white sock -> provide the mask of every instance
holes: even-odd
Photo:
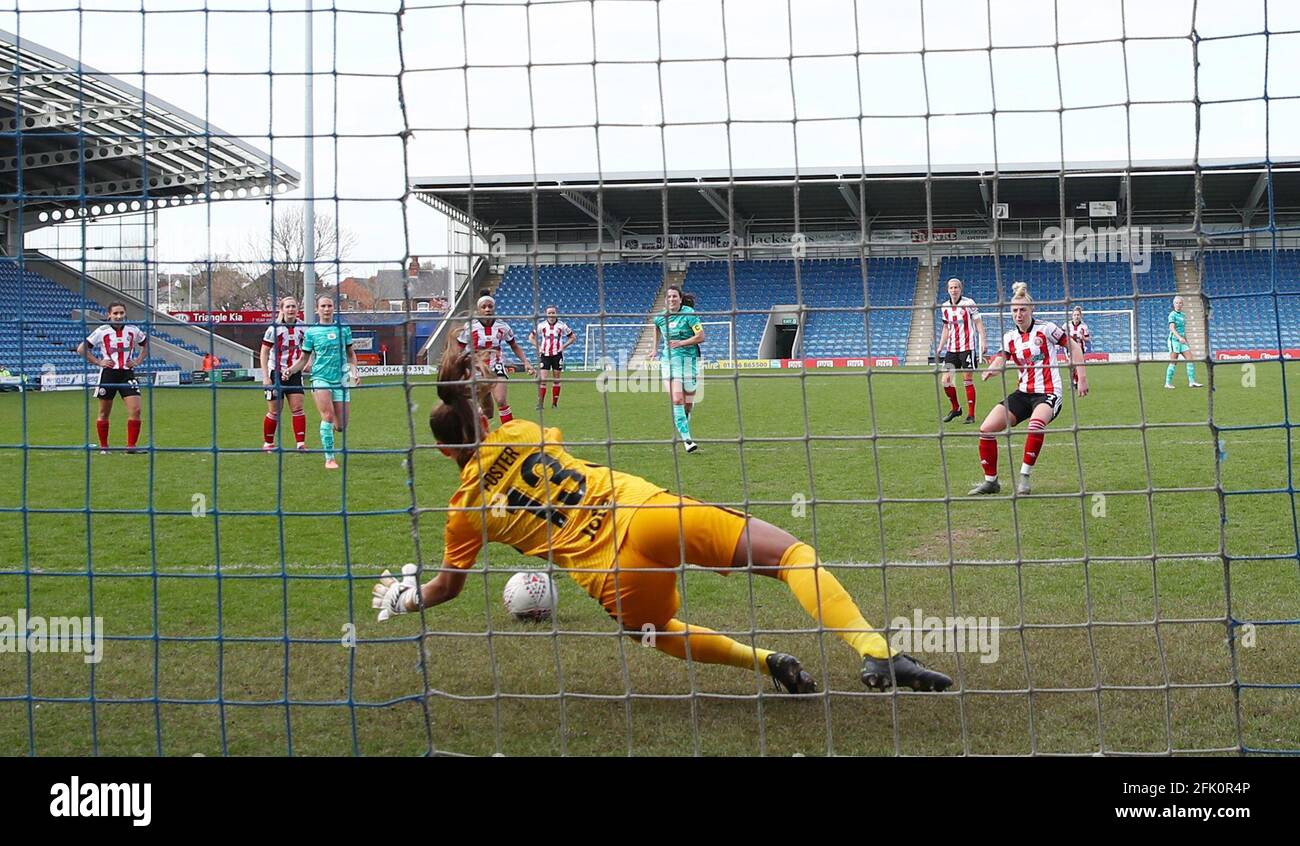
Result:
[[[1033,469],[1031,465],[1026,464],[1022,463],[1020,473],[1024,476],[1029,476]]]
[[[984,477],[986,482],[995,482],[999,479],[997,475],[993,475],[991,476],[986,474]]]

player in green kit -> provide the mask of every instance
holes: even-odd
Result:
[[[335,443],[334,432],[344,432],[347,426],[350,400],[350,388],[358,383],[358,362],[353,346],[351,327],[335,322],[333,299],[326,294],[316,300],[319,323],[305,326],[302,350],[303,354],[285,374],[287,378],[309,367],[312,372],[311,386],[315,403],[321,416],[320,431],[326,469],[339,469],[334,454]]]
[[[680,286],[669,286],[666,296],[667,311],[655,318],[656,335],[654,357],[658,359],[662,353],[661,370],[662,378],[671,396],[674,422],[687,453],[694,453],[699,448],[692,438],[689,426],[689,418],[698,386],[700,344],[704,339],[704,329],[690,304],[685,303]]]
[[[1183,307],[1184,301],[1181,296],[1176,296],[1173,301],[1173,308],[1168,317],[1169,334],[1167,340],[1170,364],[1168,365],[1164,387],[1168,389],[1174,389],[1173,380],[1177,361],[1180,356],[1185,360],[1189,387],[1195,388],[1203,386],[1195,381],[1195,364],[1189,356],[1190,349],[1186,334]]]

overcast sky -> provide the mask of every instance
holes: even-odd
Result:
[[[906,165],[1165,159],[1190,159],[1197,153],[1193,96],[1202,99],[1199,157],[1280,158],[1299,151],[1300,71],[1300,3],[1256,0],[1201,0],[1197,7],[1200,73],[1194,71],[1192,0],[1093,0],[1055,4],[1041,0],[856,0],[623,0],[463,3],[412,0],[399,18],[394,0],[336,0],[337,11],[315,12],[316,208],[335,214],[359,242],[349,263],[399,262],[407,250],[426,257],[446,251],[442,218],[418,202],[399,202],[409,176],[575,172]],[[91,0],[79,11],[58,11],[67,1],[9,3],[0,3],[0,27],[119,77],[304,170],[304,1],[212,0],[144,0]],[[241,250],[248,234],[267,230],[267,204],[256,200],[161,211],[160,259],[181,262]],[[405,158],[400,134],[410,129]]]

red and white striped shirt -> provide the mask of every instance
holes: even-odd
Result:
[[[941,319],[948,332],[947,352],[960,353],[974,350],[976,345],[976,323],[980,317],[979,309],[971,298],[963,296],[955,305],[950,298],[945,300],[941,307]]]
[[[1034,321],[1026,333],[1014,328],[1003,336],[1002,351],[1019,369],[1018,390],[1027,393],[1050,394],[1060,395],[1064,390],[1056,367],[1066,358],[1059,350],[1068,347],[1068,337],[1065,331],[1054,323]]]
[[[99,357],[111,360],[113,369],[129,369],[137,347],[143,348],[147,336],[137,327],[126,323],[119,328],[107,323],[99,327],[86,338],[87,348]]]
[[[552,356],[561,354],[563,347],[563,341],[574,334],[573,330],[562,320],[557,320],[553,325],[547,320],[541,320],[535,330],[539,345],[539,354],[545,356]]]
[[[1085,349],[1091,337],[1089,328],[1085,322],[1081,322],[1076,325],[1072,321],[1067,324],[1067,331],[1070,337],[1079,343],[1081,349]]]
[[[299,321],[292,324],[277,323],[267,328],[262,341],[262,346],[272,348],[272,354],[270,358],[270,366],[272,370],[282,372],[291,367],[302,356],[302,348],[305,332],[303,326]]]
[[[484,326],[480,320],[474,319],[470,325],[465,327],[457,336],[457,342],[467,346],[472,346],[473,351],[483,355],[485,365],[490,367],[502,362],[501,350],[515,340],[515,335],[509,325],[500,320],[494,320],[490,326]]]

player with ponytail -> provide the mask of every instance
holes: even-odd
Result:
[[[985,381],[1003,370],[1008,360],[1016,364],[1019,372],[1017,389],[989,411],[980,428],[979,455],[985,480],[970,491],[970,495],[986,495],[1000,492],[998,473],[998,438],[1021,421],[1029,420],[1028,431],[1017,487],[1018,495],[1027,495],[1031,492],[1030,476],[1042,449],[1046,427],[1059,413],[1065,388],[1057,368],[1066,349],[1077,378],[1077,390],[1080,397],[1088,395],[1088,387],[1082,347],[1061,328],[1052,322],[1034,320],[1034,303],[1025,282],[1015,282],[1011,306],[1014,328],[1004,334],[1001,345],[981,378]]]
[[[915,690],[944,690],[953,680],[892,649],[883,636],[872,628],[836,577],[820,563],[814,549],[780,528],[739,512],[673,494],[642,478],[574,457],[563,447],[561,431],[524,420],[509,422],[489,433],[488,420],[471,398],[476,372],[471,354],[451,349],[440,367],[438,394],[442,402],[430,412],[430,427],[441,451],[460,467],[460,484],[449,501],[442,566],[437,576],[420,587],[416,565],[407,565],[398,579],[385,572],[372,591],[380,622],[406,612],[429,609],[457,597],[485,542],[499,542],[563,568],[631,636],[677,658],[758,670],[788,693],[812,693],[818,687],[794,656],[746,645],[714,631],[676,618],[681,599],[676,588],[685,563],[725,573],[747,571],[784,582],[813,620],[848,643],[862,660],[860,679],[869,689],[884,690],[895,684]]]

